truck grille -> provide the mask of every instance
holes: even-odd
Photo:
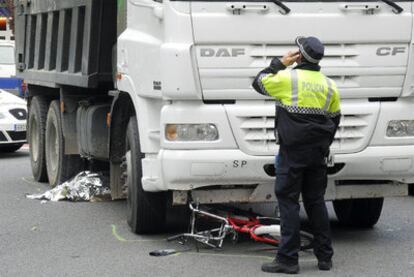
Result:
[[[326,49],[324,58],[323,59],[323,66],[360,66],[360,64],[354,60],[359,54],[358,50],[358,46],[354,44],[325,44]],[[296,45],[273,45],[270,44],[266,45],[260,45],[254,46],[250,49],[249,56],[254,59],[253,65],[261,67],[264,65],[268,65],[273,58],[277,57],[281,58],[285,54],[288,49],[296,48]]]
[[[361,64],[358,60],[359,53],[358,50],[358,46],[354,44],[325,44],[326,49],[325,54],[321,64],[327,76],[334,80],[340,88],[347,88],[358,87],[360,86],[358,76],[356,76],[355,72],[347,72],[329,69],[332,68],[361,67]],[[253,48],[250,53],[250,57],[253,58],[252,66],[263,67],[268,65],[274,57],[282,58],[282,57],[288,49],[296,48],[292,45],[261,45]]]
[[[273,102],[268,102],[264,108],[245,107],[246,109],[228,107],[229,116],[232,123],[234,134],[241,150],[252,155],[273,155],[278,149],[274,133],[275,106]],[[336,134],[335,139],[331,147],[332,152],[337,153],[354,153],[362,150],[367,146],[377,119],[377,110],[375,105],[371,107],[367,104],[368,108],[360,109],[356,107],[348,109],[343,109],[340,126]]]
[[[324,58],[321,62],[322,72],[336,82],[343,99],[367,98],[372,97],[399,97],[407,69],[407,58],[399,57],[391,61],[383,57],[372,57],[370,53],[375,53],[378,44],[327,44]],[[197,61],[199,68],[200,77],[203,93],[205,99],[263,99],[263,97],[255,92],[250,85],[259,71],[270,64],[271,60],[275,57],[280,57],[290,50],[295,49],[293,45],[256,44],[258,45],[238,45],[233,47],[245,50],[246,54],[236,57],[223,57],[217,58],[205,57],[201,55],[201,49],[206,47],[215,51],[229,48],[222,45],[196,46],[199,56]]]
[[[366,114],[346,114],[342,115],[341,122],[338,130],[335,136],[335,139],[331,147],[334,152],[353,152],[361,150],[361,146],[365,146],[364,143],[364,138],[369,135],[367,132],[369,128],[368,127],[370,114]]]

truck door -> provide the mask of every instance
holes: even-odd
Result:
[[[400,95],[407,70],[408,51],[412,34],[412,3],[408,1],[395,1],[395,7],[380,1],[350,1],[320,0],[316,1],[294,0],[286,0],[282,3],[291,10],[283,9],[277,2],[255,1],[192,1],[191,6],[196,53],[204,99],[250,99],[261,98],[251,88],[252,79],[260,69],[268,65],[273,57],[282,55],[289,50],[297,49],[293,43],[296,36],[318,36],[326,46],[326,56],[322,63],[323,72],[337,81],[343,98],[396,97]]]

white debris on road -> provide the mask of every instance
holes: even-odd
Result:
[[[111,192],[109,188],[105,186],[105,177],[101,174],[88,171],[83,171],[71,179],[54,188],[43,193],[39,194],[26,195],[27,198],[32,199],[52,201],[55,202],[63,200],[76,201],[91,201],[96,197],[103,198],[110,197]]]

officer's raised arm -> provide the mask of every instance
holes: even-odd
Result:
[[[277,57],[273,59],[268,67],[259,72],[252,84],[253,88],[259,93],[265,95],[270,95],[266,90],[266,89],[262,82],[263,78],[264,78],[269,75],[273,75],[277,74],[280,70],[282,70],[286,69],[286,67],[291,65],[296,62],[299,57],[299,53],[298,51],[294,52],[289,51],[291,52],[289,52],[283,56],[282,60],[279,60]]]

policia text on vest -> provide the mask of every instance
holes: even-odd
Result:
[[[275,165],[276,177],[275,191],[278,202],[281,218],[281,231],[282,237],[277,256],[275,260],[262,266],[263,271],[270,272],[299,273],[298,254],[300,247],[300,238],[299,197],[301,193],[306,211],[310,220],[314,237],[314,252],[318,260],[319,270],[329,270],[332,265],[333,250],[331,244],[329,220],[324,198],[327,185],[327,170],[326,159],[329,154],[329,148],[332,143],[340,121],[340,96],[335,82],[320,72],[319,62],[324,56],[324,47],[318,39],[311,37],[307,38],[299,37],[295,40],[299,48],[298,52],[290,52],[283,57],[282,61],[276,58],[272,60],[270,66],[259,72],[253,83],[254,89],[259,93],[274,98],[276,103],[275,136],[280,146]],[[292,69],[285,68],[296,62],[299,64]]]

